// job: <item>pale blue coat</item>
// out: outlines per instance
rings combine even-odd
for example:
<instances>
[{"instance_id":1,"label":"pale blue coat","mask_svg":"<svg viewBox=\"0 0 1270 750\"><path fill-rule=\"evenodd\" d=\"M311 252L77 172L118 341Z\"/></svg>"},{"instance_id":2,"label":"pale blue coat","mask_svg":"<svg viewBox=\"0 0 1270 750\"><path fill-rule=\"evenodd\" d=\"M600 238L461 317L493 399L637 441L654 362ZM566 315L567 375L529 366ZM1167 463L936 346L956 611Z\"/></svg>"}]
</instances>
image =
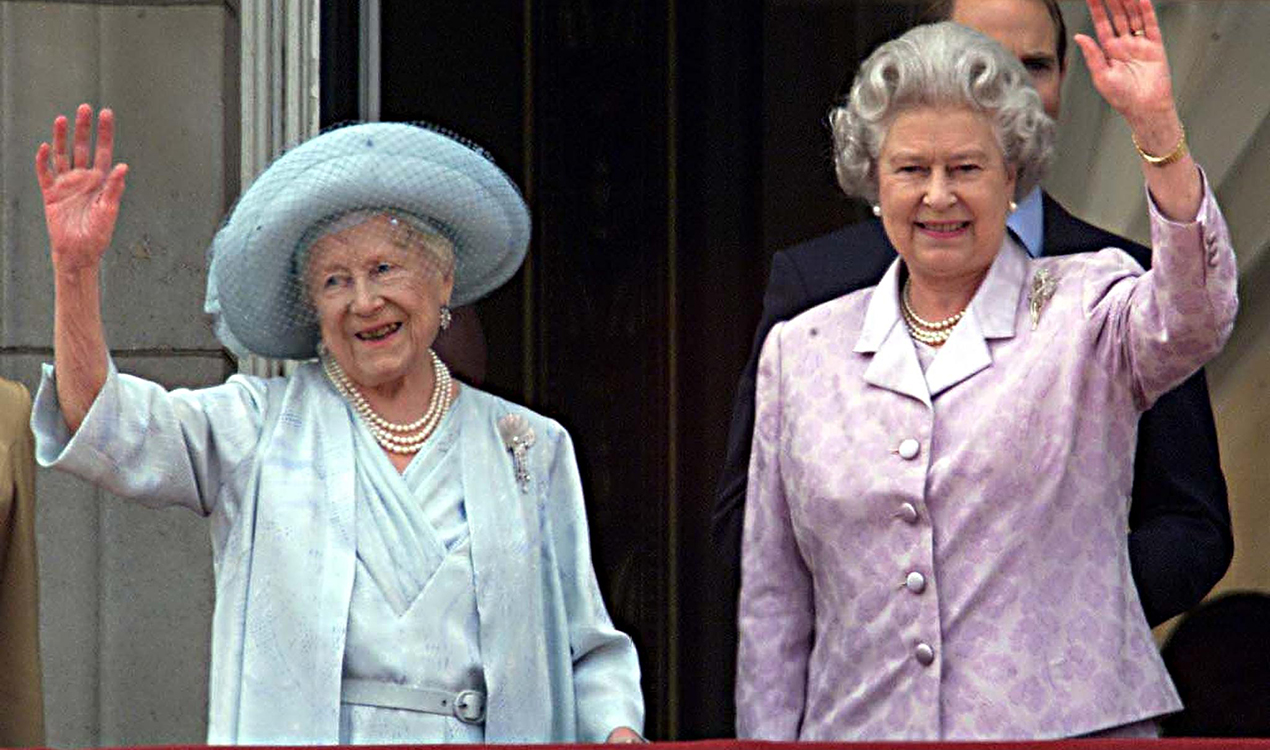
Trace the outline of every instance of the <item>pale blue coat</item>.
<instances>
[{"instance_id":1,"label":"pale blue coat","mask_svg":"<svg viewBox=\"0 0 1270 750\"><path fill-rule=\"evenodd\" d=\"M182 505L210 518L216 586L213 626L208 740L210 744L337 743L346 627L355 567L354 444L346 405L314 364L305 364L290 378L231 377L226 384L208 389L172 391L113 370L78 432L69 436L59 409L51 367L46 364L32 419L39 463L68 471L112 492L153 506ZM479 637L489 698L485 731L486 742L600 742L616 727L642 728L643 710L636 653L630 639L611 625L592 569L582 492L571 440L559 423L470 387L461 396L473 402L459 439L480 625ZM526 492L516 482L511 458L498 433L497 420L508 414L523 414L537 435L528 455L530 485Z\"/></svg>"}]
</instances>

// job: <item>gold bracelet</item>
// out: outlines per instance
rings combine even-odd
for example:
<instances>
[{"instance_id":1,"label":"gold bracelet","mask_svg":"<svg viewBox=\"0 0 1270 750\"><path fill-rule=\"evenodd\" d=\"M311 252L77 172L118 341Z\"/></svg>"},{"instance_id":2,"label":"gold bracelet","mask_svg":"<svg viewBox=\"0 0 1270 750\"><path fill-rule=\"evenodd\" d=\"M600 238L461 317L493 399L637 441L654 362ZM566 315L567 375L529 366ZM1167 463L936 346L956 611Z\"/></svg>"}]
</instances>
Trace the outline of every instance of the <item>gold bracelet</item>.
<instances>
[{"instance_id":1,"label":"gold bracelet","mask_svg":"<svg viewBox=\"0 0 1270 750\"><path fill-rule=\"evenodd\" d=\"M1160 167L1166 166L1179 160L1187 152L1185 128L1180 125L1182 132L1176 145L1170 153L1164 156L1156 156L1149 154L1142 148L1135 135L1131 133L1131 138L1134 145L1141 158L1149 164L1153 166Z\"/></svg>"}]
</instances>

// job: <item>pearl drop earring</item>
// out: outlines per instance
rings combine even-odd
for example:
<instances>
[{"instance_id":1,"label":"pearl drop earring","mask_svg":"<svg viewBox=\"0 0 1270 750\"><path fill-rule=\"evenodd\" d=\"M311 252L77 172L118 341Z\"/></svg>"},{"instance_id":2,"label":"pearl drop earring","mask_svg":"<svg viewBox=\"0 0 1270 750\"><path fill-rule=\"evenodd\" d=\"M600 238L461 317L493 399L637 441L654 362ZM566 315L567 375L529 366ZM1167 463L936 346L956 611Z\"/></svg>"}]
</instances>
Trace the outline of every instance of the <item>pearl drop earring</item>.
<instances>
[{"instance_id":1,"label":"pearl drop earring","mask_svg":"<svg viewBox=\"0 0 1270 750\"><path fill-rule=\"evenodd\" d=\"M874 204L872 207L872 212L875 217L881 218L882 212L881 208L879 204Z\"/></svg>"}]
</instances>

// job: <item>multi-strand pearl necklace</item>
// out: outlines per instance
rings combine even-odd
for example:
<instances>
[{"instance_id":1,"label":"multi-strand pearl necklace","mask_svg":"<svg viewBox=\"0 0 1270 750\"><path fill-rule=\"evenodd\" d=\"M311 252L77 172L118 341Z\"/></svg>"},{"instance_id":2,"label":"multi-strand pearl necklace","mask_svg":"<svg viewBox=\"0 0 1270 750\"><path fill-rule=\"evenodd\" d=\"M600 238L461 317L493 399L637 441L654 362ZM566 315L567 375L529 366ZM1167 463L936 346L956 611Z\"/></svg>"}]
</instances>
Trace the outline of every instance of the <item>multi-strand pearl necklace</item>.
<instances>
[{"instance_id":1,"label":"multi-strand pearl necklace","mask_svg":"<svg viewBox=\"0 0 1270 750\"><path fill-rule=\"evenodd\" d=\"M321 357L324 371L336 389L351 405L364 422L375 439L385 450L397 454L417 453L433 432L452 404L452 378L448 368L433 351L429 349L434 371L434 387L428 408L420 418L408 424L401 424L388 421L376 413L332 356Z\"/></svg>"},{"instance_id":2,"label":"multi-strand pearl necklace","mask_svg":"<svg viewBox=\"0 0 1270 750\"><path fill-rule=\"evenodd\" d=\"M953 330L965 314L965 308L955 314L939 321L928 321L918 316L911 306L910 299L911 277L905 281L901 296L901 309L903 318L911 336L916 340L931 346L939 346L946 342L952 334Z\"/></svg>"}]
</instances>

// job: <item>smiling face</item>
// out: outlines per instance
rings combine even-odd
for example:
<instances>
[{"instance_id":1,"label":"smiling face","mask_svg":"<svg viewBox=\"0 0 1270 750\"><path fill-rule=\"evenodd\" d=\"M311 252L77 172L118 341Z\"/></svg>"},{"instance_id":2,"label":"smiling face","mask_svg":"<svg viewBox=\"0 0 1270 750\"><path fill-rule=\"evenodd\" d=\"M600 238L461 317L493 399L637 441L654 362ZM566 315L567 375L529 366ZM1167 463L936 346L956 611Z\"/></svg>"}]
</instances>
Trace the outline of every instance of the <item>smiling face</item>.
<instances>
[{"instance_id":1,"label":"smiling face","mask_svg":"<svg viewBox=\"0 0 1270 750\"><path fill-rule=\"evenodd\" d=\"M887 235L915 280L933 284L978 283L991 265L1004 239L1006 218L1016 185L1012 170L1007 167L987 116L962 108L919 107L900 113L890 126L883 141L877 165L881 218Z\"/></svg>"},{"instance_id":2,"label":"smiling face","mask_svg":"<svg viewBox=\"0 0 1270 750\"><path fill-rule=\"evenodd\" d=\"M994 39L1020 60L1028 71L1034 85L1041 97L1045 111L1053 120L1058 118L1061 100L1061 90L1065 66L1058 56L1057 39L1058 30L1045 5L1041 0L956 0L950 20L977 30Z\"/></svg>"},{"instance_id":3,"label":"smiling face","mask_svg":"<svg viewBox=\"0 0 1270 750\"><path fill-rule=\"evenodd\" d=\"M399 220L376 214L362 221L321 236L310 248L305 271L306 288L319 320L322 342L353 383L363 390L417 384L426 388L432 371L427 352L439 330L439 307L448 302L453 286L452 257L447 242L434 235L426 235Z\"/></svg>"}]
</instances>

